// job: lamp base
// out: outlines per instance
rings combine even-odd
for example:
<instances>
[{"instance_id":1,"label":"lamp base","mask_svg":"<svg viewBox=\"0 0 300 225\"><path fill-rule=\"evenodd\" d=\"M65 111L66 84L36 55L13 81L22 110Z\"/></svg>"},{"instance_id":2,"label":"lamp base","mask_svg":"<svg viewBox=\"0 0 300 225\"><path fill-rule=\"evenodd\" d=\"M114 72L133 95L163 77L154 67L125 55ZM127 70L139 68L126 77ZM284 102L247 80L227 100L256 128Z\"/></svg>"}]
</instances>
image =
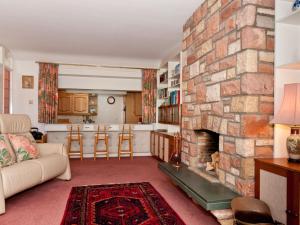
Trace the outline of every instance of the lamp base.
<instances>
[{"instance_id":1,"label":"lamp base","mask_svg":"<svg viewBox=\"0 0 300 225\"><path fill-rule=\"evenodd\" d=\"M295 163L300 163L300 159L294 159L290 158L289 157L288 162Z\"/></svg>"},{"instance_id":2,"label":"lamp base","mask_svg":"<svg viewBox=\"0 0 300 225\"><path fill-rule=\"evenodd\" d=\"M299 133L300 131L299 127L292 127L291 130L291 135L287 138L287 142L286 142L289 158L289 162L300 163L300 137Z\"/></svg>"}]
</instances>

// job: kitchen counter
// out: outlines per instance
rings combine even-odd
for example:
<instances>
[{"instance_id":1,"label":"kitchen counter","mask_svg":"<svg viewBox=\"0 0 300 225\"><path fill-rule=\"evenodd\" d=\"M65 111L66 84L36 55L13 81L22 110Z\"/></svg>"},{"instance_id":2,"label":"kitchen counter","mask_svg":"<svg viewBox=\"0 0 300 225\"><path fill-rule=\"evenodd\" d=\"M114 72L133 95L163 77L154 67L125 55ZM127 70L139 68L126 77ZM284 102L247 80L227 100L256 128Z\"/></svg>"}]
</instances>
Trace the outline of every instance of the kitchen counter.
<instances>
[{"instance_id":1,"label":"kitchen counter","mask_svg":"<svg viewBox=\"0 0 300 225\"><path fill-rule=\"evenodd\" d=\"M89 132L93 132L97 131L97 124L46 124L44 128L44 129L46 132L50 132L57 131L57 132L62 131L68 131L68 127L72 125L73 126L79 125L82 126L82 130L81 131ZM154 125L152 124L133 124L133 131L150 131L154 130ZM108 124L108 131L110 132L117 131L115 132L120 132L120 125L118 124Z\"/></svg>"},{"instance_id":2,"label":"kitchen counter","mask_svg":"<svg viewBox=\"0 0 300 225\"><path fill-rule=\"evenodd\" d=\"M133 146L134 156L151 156L150 149L150 132L154 129L154 125L150 124L134 124L132 132L134 136L133 139ZM68 126L72 125L74 126L77 124L49 124L45 125L44 129L47 133L48 143L63 143L67 145ZM85 158L93 157L94 141L94 135L97 130L97 124L80 124L82 127L81 132L83 136L83 154ZM110 157L116 157L118 150L118 134L121 132L120 125L116 124L112 124L110 125L106 125L110 128L106 131L109 135L109 147ZM79 151L79 146L76 142L72 144L72 149ZM104 142L100 142L97 149L104 149ZM123 148L127 149L129 147L126 141Z\"/></svg>"}]
</instances>

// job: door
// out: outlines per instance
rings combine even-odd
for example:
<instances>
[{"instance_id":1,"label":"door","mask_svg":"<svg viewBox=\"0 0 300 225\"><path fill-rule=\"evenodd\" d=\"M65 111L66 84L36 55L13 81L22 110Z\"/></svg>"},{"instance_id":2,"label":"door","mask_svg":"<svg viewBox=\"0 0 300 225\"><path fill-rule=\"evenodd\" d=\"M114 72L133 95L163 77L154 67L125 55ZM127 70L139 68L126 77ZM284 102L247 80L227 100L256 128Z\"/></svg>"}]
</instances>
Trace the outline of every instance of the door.
<instances>
[{"instance_id":1,"label":"door","mask_svg":"<svg viewBox=\"0 0 300 225\"><path fill-rule=\"evenodd\" d=\"M89 99L88 94L73 94L73 113L76 114L87 114L88 112L88 105Z\"/></svg>"},{"instance_id":2,"label":"door","mask_svg":"<svg viewBox=\"0 0 300 225\"><path fill-rule=\"evenodd\" d=\"M58 103L58 114L61 115L72 114L72 94L70 93L59 92Z\"/></svg>"},{"instance_id":3,"label":"door","mask_svg":"<svg viewBox=\"0 0 300 225\"><path fill-rule=\"evenodd\" d=\"M125 98L125 104L126 108L125 117L125 123L130 124L135 124L142 121L142 101L141 92L128 92Z\"/></svg>"}]
</instances>

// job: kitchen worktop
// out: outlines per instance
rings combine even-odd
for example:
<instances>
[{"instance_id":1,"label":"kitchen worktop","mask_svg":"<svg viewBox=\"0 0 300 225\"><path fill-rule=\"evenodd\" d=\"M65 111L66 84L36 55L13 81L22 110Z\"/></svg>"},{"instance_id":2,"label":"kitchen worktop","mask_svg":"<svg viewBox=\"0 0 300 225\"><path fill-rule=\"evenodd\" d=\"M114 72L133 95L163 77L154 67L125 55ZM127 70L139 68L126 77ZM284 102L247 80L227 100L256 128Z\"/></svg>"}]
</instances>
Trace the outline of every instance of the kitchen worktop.
<instances>
[{"instance_id":1,"label":"kitchen worktop","mask_svg":"<svg viewBox=\"0 0 300 225\"><path fill-rule=\"evenodd\" d=\"M72 125L73 126L79 125L82 127L81 132L93 132L97 131L97 124L49 124L45 125L44 129L47 133L50 132L63 132L68 131L68 127ZM134 131L150 131L154 130L154 125L152 124L132 124L133 130ZM118 132L122 131L120 129L121 125L119 124L107 124L108 130L106 131L111 132Z\"/></svg>"},{"instance_id":2,"label":"kitchen worktop","mask_svg":"<svg viewBox=\"0 0 300 225\"><path fill-rule=\"evenodd\" d=\"M83 136L83 154L85 158L93 157L94 143L94 135L97 130L98 126L97 124L47 124L44 129L47 133L48 141L50 143L64 143L66 146L67 144L68 127L72 125L73 126L80 125L81 129L80 131ZM132 124L133 142L134 156L150 156L150 132L154 129L154 125L150 124ZM107 132L109 136L109 149L110 157L116 157L118 149L118 136L121 131L122 126L118 124L107 124L108 129ZM72 149L79 150L79 146L78 143L72 144ZM98 143L98 148L104 149L104 143ZM124 148L127 149L128 147L128 142L124 143Z\"/></svg>"}]
</instances>

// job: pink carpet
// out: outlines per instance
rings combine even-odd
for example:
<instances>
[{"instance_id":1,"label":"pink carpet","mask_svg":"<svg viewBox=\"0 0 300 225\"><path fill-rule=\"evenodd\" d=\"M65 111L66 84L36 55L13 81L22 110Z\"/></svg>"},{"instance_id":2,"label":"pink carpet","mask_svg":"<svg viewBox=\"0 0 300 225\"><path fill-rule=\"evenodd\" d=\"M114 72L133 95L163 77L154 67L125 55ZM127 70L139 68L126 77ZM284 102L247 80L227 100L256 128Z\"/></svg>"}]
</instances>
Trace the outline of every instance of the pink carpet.
<instances>
[{"instance_id":1,"label":"pink carpet","mask_svg":"<svg viewBox=\"0 0 300 225\"><path fill-rule=\"evenodd\" d=\"M95 161L88 159L82 161L78 160L71 160L72 176L72 180L68 181L52 180L26 191L16 195L6 200L6 213L0 216L0 225L56 225L60 224L69 194L72 186L99 184L121 183L134 182L150 182L159 192L184 221L187 225L207 225L218 224L214 218L210 214L194 203L182 191L172 184L168 177L163 174L157 167L157 161L150 157L137 157L132 161L128 159L117 160L113 158L107 161L104 159L99 159Z\"/></svg>"}]
</instances>

